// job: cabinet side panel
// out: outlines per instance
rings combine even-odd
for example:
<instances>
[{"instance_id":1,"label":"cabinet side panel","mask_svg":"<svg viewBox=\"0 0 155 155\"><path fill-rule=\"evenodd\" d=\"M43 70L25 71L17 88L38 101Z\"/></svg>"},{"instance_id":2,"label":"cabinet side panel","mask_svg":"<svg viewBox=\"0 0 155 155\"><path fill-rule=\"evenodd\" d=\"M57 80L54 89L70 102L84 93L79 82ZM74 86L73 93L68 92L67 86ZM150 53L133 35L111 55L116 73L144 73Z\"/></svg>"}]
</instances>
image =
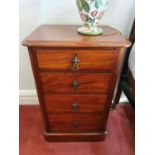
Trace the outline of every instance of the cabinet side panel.
<instances>
[{"instance_id":1,"label":"cabinet side panel","mask_svg":"<svg viewBox=\"0 0 155 155\"><path fill-rule=\"evenodd\" d=\"M33 72L34 77L35 79L35 83L36 87L39 100L40 105L43 118L45 129L46 132L49 132L49 127L48 118L47 114L45 110L45 106L44 99L42 95L43 94L42 89L41 83L37 67L36 53L35 53L36 51L32 48L28 47L29 55L30 59Z\"/></svg>"},{"instance_id":2,"label":"cabinet side panel","mask_svg":"<svg viewBox=\"0 0 155 155\"><path fill-rule=\"evenodd\" d=\"M107 99L107 103L105 107L105 115L106 119L105 117L106 123L104 124L107 124L107 121L110 110L112 103L112 101L116 87L117 87L120 76L121 70L122 70L122 66L124 59L125 53L125 49L123 48L118 48L117 51L117 57L114 64L111 78L109 88Z\"/></svg>"}]
</instances>

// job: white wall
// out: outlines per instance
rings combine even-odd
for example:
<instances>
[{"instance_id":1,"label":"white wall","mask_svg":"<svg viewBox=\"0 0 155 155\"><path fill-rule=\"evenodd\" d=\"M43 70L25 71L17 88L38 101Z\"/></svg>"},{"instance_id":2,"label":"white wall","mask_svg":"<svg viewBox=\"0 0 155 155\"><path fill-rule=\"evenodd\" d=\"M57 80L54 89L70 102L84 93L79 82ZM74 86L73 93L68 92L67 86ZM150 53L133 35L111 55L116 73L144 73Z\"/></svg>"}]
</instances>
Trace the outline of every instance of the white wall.
<instances>
[{"instance_id":1,"label":"white wall","mask_svg":"<svg viewBox=\"0 0 155 155\"><path fill-rule=\"evenodd\" d=\"M79 16L78 11L76 7L76 0L23 0L19 0L20 24L20 42L28 35L38 26L42 24L82 24L81 20ZM132 24L134 17L134 6L135 1L133 0L111 0L109 4L109 6L104 15L102 19L101 24L111 25L113 27L117 29L122 32L123 35L127 36L129 35ZM27 102L27 96L31 96L33 98L32 102L37 102L36 98L34 81L31 68L29 59L27 49L20 44L19 50L19 54L20 64L19 62L20 70L19 76L20 82L19 80L20 90L20 103Z\"/></svg>"}]
</instances>

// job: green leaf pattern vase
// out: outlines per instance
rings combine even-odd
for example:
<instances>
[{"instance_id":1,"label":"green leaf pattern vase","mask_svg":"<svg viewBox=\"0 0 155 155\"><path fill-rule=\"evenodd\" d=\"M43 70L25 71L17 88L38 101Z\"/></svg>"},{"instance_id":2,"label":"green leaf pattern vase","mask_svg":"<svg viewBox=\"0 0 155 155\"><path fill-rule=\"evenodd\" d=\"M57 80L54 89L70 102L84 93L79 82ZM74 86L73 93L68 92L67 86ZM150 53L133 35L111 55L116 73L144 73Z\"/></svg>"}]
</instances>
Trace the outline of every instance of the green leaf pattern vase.
<instances>
[{"instance_id":1,"label":"green leaf pattern vase","mask_svg":"<svg viewBox=\"0 0 155 155\"><path fill-rule=\"evenodd\" d=\"M99 22L103 15L108 5L109 0L76 0L76 1L79 11L81 18L84 23L84 25L82 27L78 28L78 32L82 34L91 35L99 35L103 33L103 29L98 26Z\"/></svg>"}]
</instances>

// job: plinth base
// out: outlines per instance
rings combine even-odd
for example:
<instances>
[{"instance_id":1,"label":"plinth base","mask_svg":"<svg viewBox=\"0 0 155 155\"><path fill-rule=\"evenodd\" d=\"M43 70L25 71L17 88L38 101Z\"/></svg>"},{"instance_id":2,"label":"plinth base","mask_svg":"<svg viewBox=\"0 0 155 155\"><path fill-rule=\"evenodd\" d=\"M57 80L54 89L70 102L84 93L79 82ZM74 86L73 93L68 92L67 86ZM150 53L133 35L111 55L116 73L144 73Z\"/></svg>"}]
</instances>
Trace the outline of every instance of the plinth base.
<instances>
[{"instance_id":1,"label":"plinth base","mask_svg":"<svg viewBox=\"0 0 155 155\"><path fill-rule=\"evenodd\" d=\"M52 142L60 142L67 141L69 142L74 141L72 142L76 141L74 142L79 141L103 141L105 139L107 132L106 130L105 132L101 133L50 133L44 132L44 136L47 141Z\"/></svg>"}]
</instances>

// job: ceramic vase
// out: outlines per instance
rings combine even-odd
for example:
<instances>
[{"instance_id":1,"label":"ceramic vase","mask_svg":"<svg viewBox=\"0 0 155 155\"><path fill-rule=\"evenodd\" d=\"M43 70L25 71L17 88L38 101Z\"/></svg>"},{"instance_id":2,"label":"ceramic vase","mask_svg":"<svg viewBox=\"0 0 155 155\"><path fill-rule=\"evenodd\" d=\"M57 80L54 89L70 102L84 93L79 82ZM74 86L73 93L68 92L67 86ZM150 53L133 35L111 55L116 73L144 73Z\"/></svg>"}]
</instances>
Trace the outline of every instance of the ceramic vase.
<instances>
[{"instance_id":1,"label":"ceramic vase","mask_svg":"<svg viewBox=\"0 0 155 155\"><path fill-rule=\"evenodd\" d=\"M81 18L84 23L84 25L82 27L78 28L78 32L82 34L91 35L99 35L103 33L103 29L98 26L99 22L101 19L108 5L109 0L76 0L77 5L80 15Z\"/></svg>"}]
</instances>

